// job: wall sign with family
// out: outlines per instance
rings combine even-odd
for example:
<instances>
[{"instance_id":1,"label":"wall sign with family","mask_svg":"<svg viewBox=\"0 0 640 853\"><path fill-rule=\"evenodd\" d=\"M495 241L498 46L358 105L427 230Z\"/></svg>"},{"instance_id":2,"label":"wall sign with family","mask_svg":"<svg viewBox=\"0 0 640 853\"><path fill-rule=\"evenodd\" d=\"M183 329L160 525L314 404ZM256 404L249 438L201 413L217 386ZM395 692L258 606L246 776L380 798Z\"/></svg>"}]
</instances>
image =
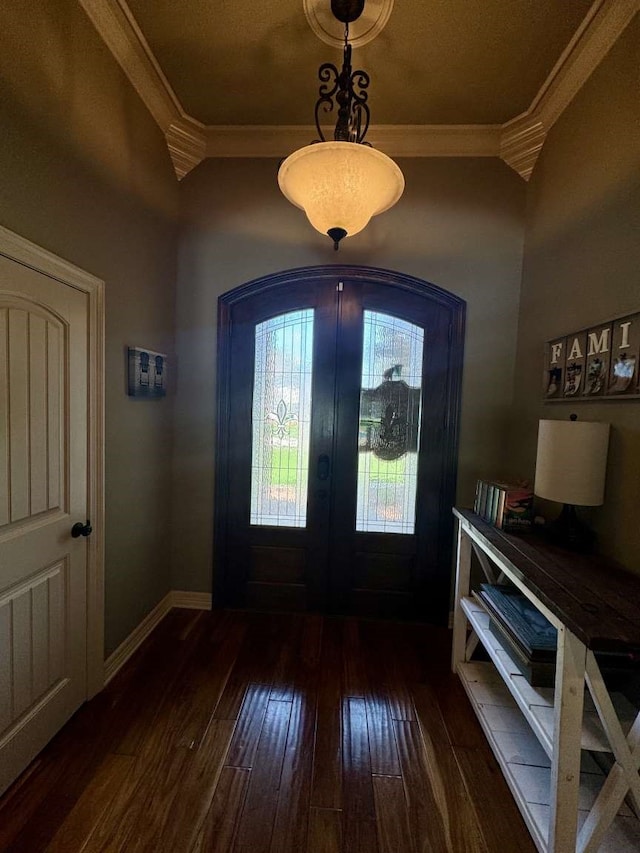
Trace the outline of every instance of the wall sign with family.
<instances>
[{"instance_id":1,"label":"wall sign with family","mask_svg":"<svg viewBox=\"0 0 640 853\"><path fill-rule=\"evenodd\" d=\"M545 400L582 399L604 398L615 399L640 397L639 365L640 359L640 312L587 328L546 343L543 389Z\"/></svg>"}]
</instances>

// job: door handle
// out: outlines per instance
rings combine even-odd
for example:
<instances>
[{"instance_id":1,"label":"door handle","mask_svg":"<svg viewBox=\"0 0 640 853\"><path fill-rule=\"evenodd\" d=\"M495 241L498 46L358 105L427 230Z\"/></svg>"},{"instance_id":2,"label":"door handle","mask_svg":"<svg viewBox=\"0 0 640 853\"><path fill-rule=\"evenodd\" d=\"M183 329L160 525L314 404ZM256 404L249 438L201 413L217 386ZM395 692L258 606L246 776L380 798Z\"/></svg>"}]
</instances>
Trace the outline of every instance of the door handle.
<instances>
[{"instance_id":1,"label":"door handle","mask_svg":"<svg viewBox=\"0 0 640 853\"><path fill-rule=\"evenodd\" d=\"M330 460L328 454L322 454L318 457L317 466L317 478L322 481L327 480L329 476L330 470Z\"/></svg>"},{"instance_id":2,"label":"door handle","mask_svg":"<svg viewBox=\"0 0 640 853\"><path fill-rule=\"evenodd\" d=\"M73 526L71 530L71 535L73 538L77 538L81 536L88 537L92 532L92 528L91 524L89 520L87 520L85 525L81 522L76 522Z\"/></svg>"}]
</instances>

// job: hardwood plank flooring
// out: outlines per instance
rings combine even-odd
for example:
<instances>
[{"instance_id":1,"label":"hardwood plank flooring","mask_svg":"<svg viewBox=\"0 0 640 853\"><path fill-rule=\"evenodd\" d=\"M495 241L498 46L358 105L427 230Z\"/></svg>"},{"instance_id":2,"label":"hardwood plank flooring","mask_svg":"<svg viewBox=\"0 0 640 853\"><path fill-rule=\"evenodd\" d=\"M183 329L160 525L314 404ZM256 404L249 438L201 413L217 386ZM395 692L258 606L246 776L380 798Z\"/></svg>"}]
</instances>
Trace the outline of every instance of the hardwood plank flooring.
<instances>
[{"instance_id":1,"label":"hardwood plank flooring","mask_svg":"<svg viewBox=\"0 0 640 853\"><path fill-rule=\"evenodd\" d=\"M374 776L373 781L379 848L381 853L396 853L400 851L408 853L417 853L414 839L410 830L406 799L401 778L393 776Z\"/></svg>"},{"instance_id":2,"label":"hardwood plank flooring","mask_svg":"<svg viewBox=\"0 0 640 853\"><path fill-rule=\"evenodd\" d=\"M342 814L340 810L325 809L312 807L309 814L307 848L307 853L339 853L342 849Z\"/></svg>"},{"instance_id":3,"label":"hardwood plank flooring","mask_svg":"<svg viewBox=\"0 0 640 853\"><path fill-rule=\"evenodd\" d=\"M240 816L244 802L250 770L226 766L222 769L210 807L199 833L196 844L192 849L194 853L205 853L213 850L217 853L231 853L237 832Z\"/></svg>"},{"instance_id":4,"label":"hardwood plank flooring","mask_svg":"<svg viewBox=\"0 0 640 853\"><path fill-rule=\"evenodd\" d=\"M434 627L301 615L172 610L101 695L83 706L0 800L0 852L5 853L152 853L458 853L535 853L534 847L459 683L448 671L449 632Z\"/></svg>"},{"instance_id":5,"label":"hardwood plank flooring","mask_svg":"<svg viewBox=\"0 0 640 853\"><path fill-rule=\"evenodd\" d=\"M342 651L339 627L335 620L325 622L320 661L319 685L316 722L316 730L311 804L317 807L331 809L342 809L342 743L341 726L342 704Z\"/></svg>"}]
</instances>

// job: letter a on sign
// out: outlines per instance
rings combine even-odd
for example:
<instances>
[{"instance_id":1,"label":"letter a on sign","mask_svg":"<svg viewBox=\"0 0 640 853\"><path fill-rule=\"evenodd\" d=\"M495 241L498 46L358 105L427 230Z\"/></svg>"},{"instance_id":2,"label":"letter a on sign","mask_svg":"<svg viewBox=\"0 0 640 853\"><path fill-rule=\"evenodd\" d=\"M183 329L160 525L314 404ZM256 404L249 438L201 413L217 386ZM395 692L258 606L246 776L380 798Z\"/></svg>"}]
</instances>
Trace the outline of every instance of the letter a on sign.
<instances>
[{"instance_id":1,"label":"letter a on sign","mask_svg":"<svg viewBox=\"0 0 640 853\"><path fill-rule=\"evenodd\" d=\"M575 359L582 358L583 354L581 350L579 340L579 339L575 337L568 358L571 359Z\"/></svg>"}]
</instances>

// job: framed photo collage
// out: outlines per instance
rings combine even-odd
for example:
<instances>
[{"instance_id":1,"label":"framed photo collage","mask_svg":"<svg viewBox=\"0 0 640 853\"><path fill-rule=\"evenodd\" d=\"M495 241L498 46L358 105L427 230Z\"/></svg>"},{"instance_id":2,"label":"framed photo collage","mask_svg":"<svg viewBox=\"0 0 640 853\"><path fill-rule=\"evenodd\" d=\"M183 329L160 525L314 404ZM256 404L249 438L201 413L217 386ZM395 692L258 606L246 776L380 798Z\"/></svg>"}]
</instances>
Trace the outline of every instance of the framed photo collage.
<instances>
[{"instance_id":1,"label":"framed photo collage","mask_svg":"<svg viewBox=\"0 0 640 853\"><path fill-rule=\"evenodd\" d=\"M543 380L543 396L545 401L609 399L624 399L640 397L639 369L640 365L640 312L546 342L545 351L545 364Z\"/></svg>"}]
</instances>

